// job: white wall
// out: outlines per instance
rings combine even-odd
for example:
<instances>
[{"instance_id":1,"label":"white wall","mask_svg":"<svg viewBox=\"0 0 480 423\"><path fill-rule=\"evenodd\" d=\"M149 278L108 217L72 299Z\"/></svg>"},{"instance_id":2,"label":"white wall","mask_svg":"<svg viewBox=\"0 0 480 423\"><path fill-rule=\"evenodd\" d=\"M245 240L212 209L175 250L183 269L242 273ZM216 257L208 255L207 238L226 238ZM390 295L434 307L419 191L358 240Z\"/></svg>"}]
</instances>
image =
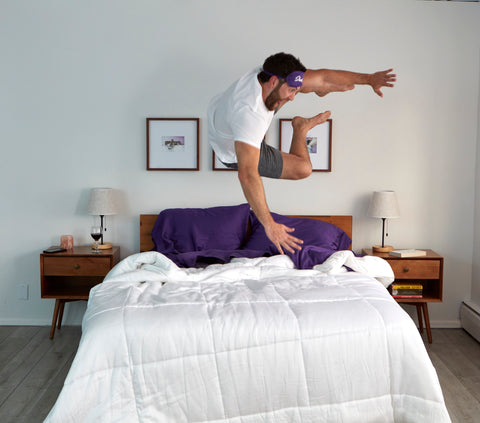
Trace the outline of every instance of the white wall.
<instances>
[{"instance_id":1,"label":"white wall","mask_svg":"<svg viewBox=\"0 0 480 423\"><path fill-rule=\"evenodd\" d=\"M0 29L0 139L1 221L0 272L0 324L50 324L54 301L40 298L39 253L47 246L59 242L60 234L73 234L77 244L88 243L91 218L84 213L90 187L110 186L121 191L125 201L125 212L109 220L110 240L122 247L122 256L138 251L138 215L172 207L202 207L243 203L244 199L234 172L213 172L206 137L206 106L210 98L242 73L262 63L267 55L283 50L298 55L307 67L339 68L367 72L394 67L399 81L381 100L367 87L325 97L303 96L281 110L278 118L331 110L333 121L333 172L316 174L302 182L264 181L271 210L282 213L353 214L354 218L354 250L380 242L380 221L365 216L372 190L393 189L398 193L402 217L390 222L390 243L399 248L431 248L445 256L444 303L430 305L431 322L436 326L457 326L460 302L471 295L478 117L480 13L477 3L370 0L366 1L302 0L295 1L147 1L84 0L80 3L60 1L1 1ZM145 117L199 117L201 121L201 172L146 172L145 167ZM79 323L85 304L69 304L64 323ZM29 283L30 300L17 300L16 286L21 283ZM266 140L278 146L278 123L276 118Z\"/></svg>"},{"instance_id":2,"label":"white wall","mask_svg":"<svg viewBox=\"0 0 480 423\"><path fill-rule=\"evenodd\" d=\"M476 200L475 205L475 213L474 220L475 224L474 231L473 272L471 298L471 299L477 306L480 310L480 164L480 140L480 119L478 119L477 136L477 161L476 174L475 197ZM479 91L478 101L479 103L479 114L480 112L480 89ZM480 54L479 56L479 62L480 60Z\"/></svg>"}]
</instances>

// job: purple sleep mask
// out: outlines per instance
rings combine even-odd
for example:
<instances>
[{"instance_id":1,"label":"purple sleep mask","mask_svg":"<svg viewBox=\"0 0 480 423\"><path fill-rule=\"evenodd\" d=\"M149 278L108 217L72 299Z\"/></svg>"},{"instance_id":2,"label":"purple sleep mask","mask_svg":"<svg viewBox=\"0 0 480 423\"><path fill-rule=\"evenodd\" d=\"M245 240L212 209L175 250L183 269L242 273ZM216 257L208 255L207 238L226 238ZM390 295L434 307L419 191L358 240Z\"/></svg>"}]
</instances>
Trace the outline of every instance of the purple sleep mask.
<instances>
[{"instance_id":1,"label":"purple sleep mask","mask_svg":"<svg viewBox=\"0 0 480 423\"><path fill-rule=\"evenodd\" d=\"M304 76L304 72L300 71L295 71L290 73L288 76L284 77L278 75L273 73L271 73L265 70L262 71L265 73L271 76L276 76L277 78L284 79L290 87L301 87L303 83Z\"/></svg>"}]
</instances>

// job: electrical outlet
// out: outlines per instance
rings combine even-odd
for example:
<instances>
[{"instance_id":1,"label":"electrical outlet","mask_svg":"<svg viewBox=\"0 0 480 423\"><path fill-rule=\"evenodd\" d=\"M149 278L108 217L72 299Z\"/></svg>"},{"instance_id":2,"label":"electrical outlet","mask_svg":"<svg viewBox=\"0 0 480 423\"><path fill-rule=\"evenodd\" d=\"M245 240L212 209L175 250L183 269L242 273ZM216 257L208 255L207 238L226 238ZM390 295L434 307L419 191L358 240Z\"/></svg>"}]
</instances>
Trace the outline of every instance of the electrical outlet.
<instances>
[{"instance_id":1,"label":"electrical outlet","mask_svg":"<svg viewBox=\"0 0 480 423\"><path fill-rule=\"evenodd\" d=\"M22 300L28 300L28 288L29 288L28 284L21 284L17 285L17 299Z\"/></svg>"}]
</instances>

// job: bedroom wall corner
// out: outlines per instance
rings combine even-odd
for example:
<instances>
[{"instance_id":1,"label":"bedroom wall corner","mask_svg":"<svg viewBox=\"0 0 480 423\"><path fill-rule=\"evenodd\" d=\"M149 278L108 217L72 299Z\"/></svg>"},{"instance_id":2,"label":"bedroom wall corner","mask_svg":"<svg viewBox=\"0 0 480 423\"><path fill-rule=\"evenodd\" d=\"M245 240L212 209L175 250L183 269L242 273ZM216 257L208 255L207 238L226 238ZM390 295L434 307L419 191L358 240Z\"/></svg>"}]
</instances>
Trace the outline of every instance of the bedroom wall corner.
<instances>
[{"instance_id":1,"label":"bedroom wall corner","mask_svg":"<svg viewBox=\"0 0 480 423\"><path fill-rule=\"evenodd\" d=\"M476 172L475 177L475 193L474 234L473 256L472 263L472 279L470 300L468 298L461 304L460 316L462 327L478 340L480 341L480 89L479 87L478 100L478 116L479 116L477 128ZM480 49L478 59L480 64ZM480 80L480 71L479 73L479 82Z\"/></svg>"}]
</instances>

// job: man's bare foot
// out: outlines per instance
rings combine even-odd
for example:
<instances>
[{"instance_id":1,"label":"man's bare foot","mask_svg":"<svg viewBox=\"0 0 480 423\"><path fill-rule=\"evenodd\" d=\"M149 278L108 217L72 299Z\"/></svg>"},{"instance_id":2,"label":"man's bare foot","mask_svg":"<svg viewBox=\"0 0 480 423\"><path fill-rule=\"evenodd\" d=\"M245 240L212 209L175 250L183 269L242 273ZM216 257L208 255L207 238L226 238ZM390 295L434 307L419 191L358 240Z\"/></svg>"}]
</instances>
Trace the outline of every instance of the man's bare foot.
<instances>
[{"instance_id":1,"label":"man's bare foot","mask_svg":"<svg viewBox=\"0 0 480 423\"><path fill-rule=\"evenodd\" d=\"M297 116L292 119L292 125L294 130L299 131L303 131L307 132L314 127L324 123L329 119L331 115L331 111L326 111L310 118L306 118Z\"/></svg>"}]
</instances>

